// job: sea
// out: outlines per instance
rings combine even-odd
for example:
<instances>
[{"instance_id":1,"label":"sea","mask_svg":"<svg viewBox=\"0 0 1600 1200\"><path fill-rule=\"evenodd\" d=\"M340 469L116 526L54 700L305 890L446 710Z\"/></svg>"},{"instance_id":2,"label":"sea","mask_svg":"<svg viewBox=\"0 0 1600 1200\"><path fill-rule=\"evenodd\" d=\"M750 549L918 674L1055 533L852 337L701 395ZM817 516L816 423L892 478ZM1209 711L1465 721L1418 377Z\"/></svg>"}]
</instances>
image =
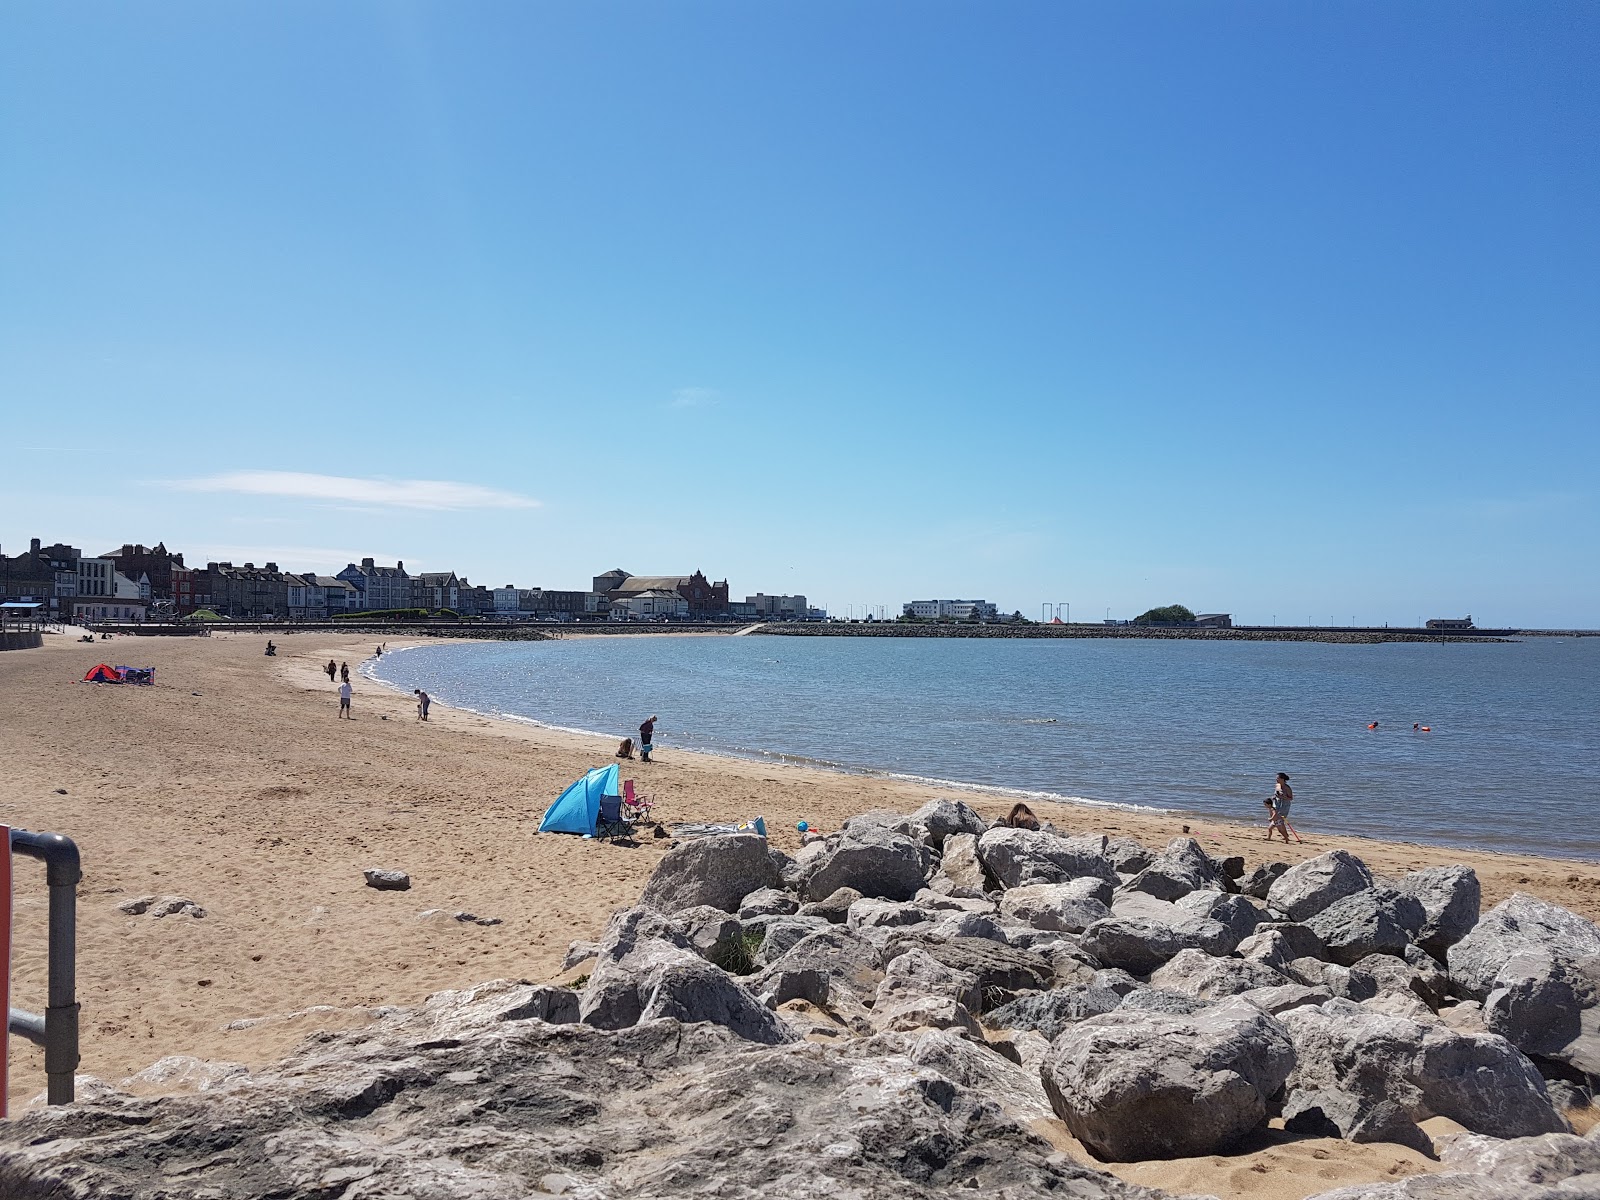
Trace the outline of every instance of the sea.
<instances>
[{"instance_id":1,"label":"sea","mask_svg":"<svg viewBox=\"0 0 1600 1200\"><path fill-rule=\"evenodd\" d=\"M1125 639L1054 640L615 635L543 641L428 645L386 654L365 669L405 691L420 686L442 703L488 715L622 738L655 713L657 756L686 749L876 775L995 794L1262 822L1277 771L1289 773L1296 797L1291 819L1299 829L1600 861L1600 638L1536 638L1501 644L1337 644Z\"/></svg>"}]
</instances>

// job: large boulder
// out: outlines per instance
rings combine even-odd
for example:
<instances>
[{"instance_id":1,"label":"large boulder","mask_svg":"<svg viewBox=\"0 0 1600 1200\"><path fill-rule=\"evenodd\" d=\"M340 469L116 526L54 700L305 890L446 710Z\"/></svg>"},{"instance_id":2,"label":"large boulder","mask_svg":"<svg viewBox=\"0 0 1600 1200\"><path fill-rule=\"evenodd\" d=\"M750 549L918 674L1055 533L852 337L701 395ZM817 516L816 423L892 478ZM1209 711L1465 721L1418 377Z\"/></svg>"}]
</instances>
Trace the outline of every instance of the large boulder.
<instances>
[{"instance_id":1,"label":"large boulder","mask_svg":"<svg viewBox=\"0 0 1600 1200\"><path fill-rule=\"evenodd\" d=\"M928 802L911 815L911 821L925 830L927 843L935 849L943 850L949 837L957 834L980 835L986 831L987 823L976 811L962 802L945 799L936 799Z\"/></svg>"},{"instance_id":2,"label":"large boulder","mask_svg":"<svg viewBox=\"0 0 1600 1200\"><path fill-rule=\"evenodd\" d=\"M1543 1080L1530 1062L1504 1039L1491 1035L1463 1035L1440 1024L1380 1013L1348 1000L1334 999L1319 1007L1296 1007L1281 1016L1293 1040L1296 1057L1284 1114L1291 1131L1340 1136L1353 1141L1398 1141L1422 1149L1428 1141L1414 1123L1433 1116L1446 1116L1473 1130L1518 1138L1565 1128L1550 1104Z\"/></svg>"},{"instance_id":3,"label":"large boulder","mask_svg":"<svg viewBox=\"0 0 1600 1200\"><path fill-rule=\"evenodd\" d=\"M1423 906L1425 919L1416 939L1417 944L1435 958L1443 960L1450 946L1461 940L1480 920L1481 886L1474 870L1467 866L1451 865L1430 867L1405 874L1395 884L1398 889L1416 898Z\"/></svg>"},{"instance_id":4,"label":"large boulder","mask_svg":"<svg viewBox=\"0 0 1600 1200\"><path fill-rule=\"evenodd\" d=\"M1238 884L1241 894L1265 901L1268 897L1272 884L1288 870L1288 864L1280 862L1273 862L1258 865L1239 879Z\"/></svg>"},{"instance_id":5,"label":"large boulder","mask_svg":"<svg viewBox=\"0 0 1600 1200\"><path fill-rule=\"evenodd\" d=\"M1422 926L1425 916L1422 904L1413 896L1389 887L1375 886L1354 893L1334 902L1306 920L1306 926L1324 942L1326 958L1348 967L1368 955L1382 954L1400 957Z\"/></svg>"},{"instance_id":6,"label":"large boulder","mask_svg":"<svg viewBox=\"0 0 1600 1200\"><path fill-rule=\"evenodd\" d=\"M982 994L977 977L970 973L950 968L920 949L912 949L891 960L877 991L872 1020L877 1028L887 1031L905 1031L922 1028L950 1028L961 1029L981 1038L981 1032L971 1014L981 1008Z\"/></svg>"},{"instance_id":7,"label":"large boulder","mask_svg":"<svg viewBox=\"0 0 1600 1200\"><path fill-rule=\"evenodd\" d=\"M764 887L746 895L741 901L737 910L738 917L744 922L757 917L794 915L798 908L798 902L792 894L779 888Z\"/></svg>"},{"instance_id":8,"label":"large boulder","mask_svg":"<svg viewBox=\"0 0 1600 1200\"><path fill-rule=\"evenodd\" d=\"M952 833L945 840L939 867L930 883L935 891L949 895L976 898L997 887L998 883L987 874L978 855L978 836L970 833Z\"/></svg>"},{"instance_id":9,"label":"large boulder","mask_svg":"<svg viewBox=\"0 0 1600 1200\"><path fill-rule=\"evenodd\" d=\"M1173 840L1151 863L1126 885L1128 890L1152 895L1159 899L1172 901L1198 890L1223 890L1223 878L1212 861L1193 838L1179 838Z\"/></svg>"},{"instance_id":10,"label":"large boulder","mask_svg":"<svg viewBox=\"0 0 1600 1200\"><path fill-rule=\"evenodd\" d=\"M600 957L579 999L579 1020L599 1028L616 1029L665 1016L688 1022L707 1021L724 1026L745 1040L772 1045L795 1039L786 1026L749 991L722 970L690 951L663 940L642 941L620 958Z\"/></svg>"},{"instance_id":11,"label":"large boulder","mask_svg":"<svg viewBox=\"0 0 1600 1200\"><path fill-rule=\"evenodd\" d=\"M1600 953L1600 929L1591 922L1560 907L1519 891L1489 911L1465 937L1448 948L1447 957L1453 990L1462 997L1482 1001L1493 987L1497 974L1512 957L1532 950L1573 960Z\"/></svg>"},{"instance_id":12,"label":"large boulder","mask_svg":"<svg viewBox=\"0 0 1600 1200\"><path fill-rule=\"evenodd\" d=\"M849 827L829 842L826 849L804 863L801 870L800 893L808 901L822 900L841 888L852 888L862 896L896 900L909 900L924 886L924 852L920 843L903 833L876 824Z\"/></svg>"},{"instance_id":13,"label":"large boulder","mask_svg":"<svg viewBox=\"0 0 1600 1200\"><path fill-rule=\"evenodd\" d=\"M1062 884L1032 884L1009 889L1001 896L1000 913L1004 917L1024 923L1038 930L1081 932L1097 921L1110 917L1111 911L1098 893L1102 889L1109 895L1109 889L1103 880L1087 877Z\"/></svg>"},{"instance_id":14,"label":"large boulder","mask_svg":"<svg viewBox=\"0 0 1600 1200\"><path fill-rule=\"evenodd\" d=\"M1049 1196L1064 1200L1154 1200L1155 1193L1069 1160L1022 1124L1046 1106L1041 1086L994 1052L948 1034L891 1035L898 1043L756 1045L717 1025L665 1019L614 1032L519 1015L528 991L503 981L448 1025L438 1018L435 996L419 1010L396 1012L358 1029L311 1038L281 1062L262 1065L222 1087L145 1098L108 1088L95 1102L25 1111L0 1124L0 1195L12 1200L103 1200L108 1197L412 1198L418 1200L494 1200L552 1195L592 1197L784 1197L790 1200L934 1200L950 1196ZM991 1102L996 1095L1020 1105L1015 1117Z\"/></svg>"},{"instance_id":15,"label":"large boulder","mask_svg":"<svg viewBox=\"0 0 1600 1200\"><path fill-rule=\"evenodd\" d=\"M684 840L668 852L657 865L640 896L640 904L669 914L705 904L729 912L736 912L745 896L760 889L782 887L781 874L769 856L766 839L752 833Z\"/></svg>"},{"instance_id":16,"label":"large boulder","mask_svg":"<svg viewBox=\"0 0 1600 1200\"><path fill-rule=\"evenodd\" d=\"M1172 960L1150 973L1150 984L1154 988L1181 993L1197 999L1212 1000L1241 994L1254 989L1282 986L1291 983L1281 972L1258 962L1235 958L1217 958L1195 949L1182 950Z\"/></svg>"},{"instance_id":17,"label":"large boulder","mask_svg":"<svg viewBox=\"0 0 1600 1200\"><path fill-rule=\"evenodd\" d=\"M1590 1075L1600 1075L1600 955L1574 961L1542 951L1528 950L1511 957L1500 969L1482 1007L1482 1017L1489 1031L1504 1036L1526 1054L1561 1063Z\"/></svg>"},{"instance_id":18,"label":"large boulder","mask_svg":"<svg viewBox=\"0 0 1600 1200\"><path fill-rule=\"evenodd\" d=\"M1375 881L1370 871L1359 858L1342 849L1336 849L1287 869L1271 885L1266 896L1269 908L1291 920L1303 921L1345 897L1373 886Z\"/></svg>"},{"instance_id":19,"label":"large boulder","mask_svg":"<svg viewBox=\"0 0 1600 1200\"><path fill-rule=\"evenodd\" d=\"M1178 899L1175 904L1180 911L1198 917L1217 921L1228 928L1238 943L1255 934L1263 919L1260 909L1241 895L1212 890L1196 890Z\"/></svg>"},{"instance_id":20,"label":"large boulder","mask_svg":"<svg viewBox=\"0 0 1600 1200\"><path fill-rule=\"evenodd\" d=\"M1230 1000L1191 1014L1119 1011L1083 1020L1060 1033L1040 1071L1053 1108L1077 1138L1102 1159L1119 1161L1196 1156L1224 1152L1267 1121L1269 1101L1280 1091L1295 1061L1288 1033L1274 1018L1241 1000Z\"/></svg>"},{"instance_id":21,"label":"large boulder","mask_svg":"<svg viewBox=\"0 0 1600 1200\"><path fill-rule=\"evenodd\" d=\"M1054 975L1054 968L1050 960L1036 952L980 938L958 937L943 940L933 939L915 940L915 931L911 931L885 951L885 960L892 964L894 957L915 948L921 949L944 966L973 975L978 980L981 996L979 1007L972 1010L975 1014L1005 1003L1021 992L1049 988Z\"/></svg>"},{"instance_id":22,"label":"large boulder","mask_svg":"<svg viewBox=\"0 0 1600 1200\"><path fill-rule=\"evenodd\" d=\"M1186 949L1204 949L1210 934L1227 931L1217 922L1205 922L1197 929L1182 928L1158 920L1112 916L1089 927L1080 940L1081 948L1107 967L1120 968L1134 975L1147 975Z\"/></svg>"},{"instance_id":23,"label":"large boulder","mask_svg":"<svg viewBox=\"0 0 1600 1200\"><path fill-rule=\"evenodd\" d=\"M1036 1031L1052 1041L1067 1027L1090 1017L1112 1012L1122 1004L1123 995L1104 987L1089 986L1077 988L1057 988L1049 991L1025 993L985 1014L983 1022L993 1028Z\"/></svg>"},{"instance_id":24,"label":"large boulder","mask_svg":"<svg viewBox=\"0 0 1600 1200\"><path fill-rule=\"evenodd\" d=\"M758 995L772 988L774 979L785 972L819 971L828 977L829 1004L863 1009L870 1006L882 976L879 956L872 945L840 928L830 927L810 932L791 944L781 953L765 958L762 969L746 981L752 991Z\"/></svg>"},{"instance_id":25,"label":"large boulder","mask_svg":"<svg viewBox=\"0 0 1600 1200\"><path fill-rule=\"evenodd\" d=\"M1002 827L988 830L979 838L978 853L985 870L1007 889L1033 883L1063 883L1082 877L1097 878L1113 886L1118 882L1114 868L1105 853L1107 842L1103 836L1066 838L1051 832Z\"/></svg>"}]
</instances>

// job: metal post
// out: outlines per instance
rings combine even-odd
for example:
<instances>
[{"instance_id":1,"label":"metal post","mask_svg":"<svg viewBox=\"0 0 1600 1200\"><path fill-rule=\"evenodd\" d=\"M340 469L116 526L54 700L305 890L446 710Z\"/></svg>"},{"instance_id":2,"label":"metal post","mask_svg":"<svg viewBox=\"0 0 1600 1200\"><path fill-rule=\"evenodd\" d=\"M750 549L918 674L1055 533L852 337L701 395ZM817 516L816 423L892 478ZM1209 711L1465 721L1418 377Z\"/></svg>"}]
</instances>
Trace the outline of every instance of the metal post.
<instances>
[{"instance_id":1,"label":"metal post","mask_svg":"<svg viewBox=\"0 0 1600 1200\"><path fill-rule=\"evenodd\" d=\"M38 859L46 863L49 894L48 969L47 1006L43 1017L13 1009L8 1015L8 1030L44 1046L48 1101L51 1105L71 1103L74 1098L74 1080L79 1061L79 1006L75 998L75 933L76 887L82 878L79 852L75 842L63 835L12 829L10 851Z\"/></svg>"}]
</instances>

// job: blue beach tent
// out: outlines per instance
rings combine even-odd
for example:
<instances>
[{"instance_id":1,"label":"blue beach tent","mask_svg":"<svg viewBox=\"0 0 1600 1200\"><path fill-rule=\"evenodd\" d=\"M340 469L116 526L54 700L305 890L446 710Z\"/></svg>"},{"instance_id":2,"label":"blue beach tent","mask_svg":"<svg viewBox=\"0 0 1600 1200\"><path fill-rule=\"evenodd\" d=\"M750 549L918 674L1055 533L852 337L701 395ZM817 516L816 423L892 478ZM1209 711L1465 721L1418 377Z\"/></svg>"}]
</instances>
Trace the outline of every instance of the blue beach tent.
<instances>
[{"instance_id":1,"label":"blue beach tent","mask_svg":"<svg viewBox=\"0 0 1600 1200\"><path fill-rule=\"evenodd\" d=\"M539 828L539 832L564 832L588 835L595 834L601 797L620 795L619 772L617 763L605 767L592 769L583 777L571 784L546 811Z\"/></svg>"}]
</instances>

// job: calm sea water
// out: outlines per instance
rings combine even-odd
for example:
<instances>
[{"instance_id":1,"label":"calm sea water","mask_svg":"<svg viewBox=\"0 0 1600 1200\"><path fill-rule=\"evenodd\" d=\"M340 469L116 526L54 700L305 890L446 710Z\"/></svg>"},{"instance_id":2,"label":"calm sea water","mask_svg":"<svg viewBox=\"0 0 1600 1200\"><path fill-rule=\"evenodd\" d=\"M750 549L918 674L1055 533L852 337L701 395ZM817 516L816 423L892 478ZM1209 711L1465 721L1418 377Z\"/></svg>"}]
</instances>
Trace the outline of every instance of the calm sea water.
<instances>
[{"instance_id":1,"label":"calm sea water","mask_svg":"<svg viewBox=\"0 0 1600 1200\"><path fill-rule=\"evenodd\" d=\"M381 678L408 689L419 685L449 705L619 736L634 733L641 718L658 713L658 754L684 747L1113 804L1261 820L1276 771L1289 771L1297 794L1293 821L1303 829L1600 859L1600 639L1535 639L1516 644L1355 646L1287 643L1107 640L983 640L739 637L618 637L425 647L387 655L373 668Z\"/></svg>"}]
</instances>

